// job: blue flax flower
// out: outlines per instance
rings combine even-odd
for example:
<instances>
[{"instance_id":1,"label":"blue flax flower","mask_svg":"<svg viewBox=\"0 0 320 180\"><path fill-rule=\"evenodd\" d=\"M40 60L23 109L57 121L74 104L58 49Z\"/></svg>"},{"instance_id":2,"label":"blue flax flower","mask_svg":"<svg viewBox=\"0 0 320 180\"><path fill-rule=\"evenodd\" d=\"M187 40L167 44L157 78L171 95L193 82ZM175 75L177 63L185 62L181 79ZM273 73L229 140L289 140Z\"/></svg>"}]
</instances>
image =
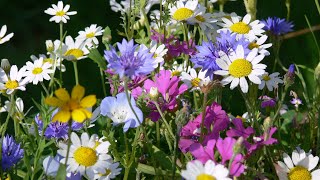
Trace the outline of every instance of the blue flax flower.
<instances>
[{"instance_id":1,"label":"blue flax flower","mask_svg":"<svg viewBox=\"0 0 320 180\"><path fill-rule=\"evenodd\" d=\"M293 26L294 26L292 22L289 22L285 20L287 19L283 19L276 17L270 17L266 20L262 20L261 22L266 25L264 27L265 30L270 32L275 35L279 36L287 33L293 31Z\"/></svg>"},{"instance_id":2,"label":"blue flax flower","mask_svg":"<svg viewBox=\"0 0 320 180\"><path fill-rule=\"evenodd\" d=\"M150 73L154 70L154 68L157 63L153 57L153 54L149 52L149 50L146 46L142 45L138 46L137 43L135 46L133 39L128 42L124 39L123 38L122 43L117 43L118 48L120 53L118 54L113 46L110 46L110 50L106 51L104 56L108 63L108 69L113 69L120 77L121 78L124 76L131 78L138 76L151 74Z\"/></svg>"},{"instance_id":3,"label":"blue flax flower","mask_svg":"<svg viewBox=\"0 0 320 180\"><path fill-rule=\"evenodd\" d=\"M106 97L102 100L100 108L101 109L101 113L103 116L107 116L113 121L113 125L116 126L120 124L124 124L123 131L126 132L129 128L133 128L137 127L142 123L143 119L143 114L142 112L136 105L134 98L131 95L131 104L133 108L134 112L133 112L129 105L126 95L123 91L122 93L117 94L116 97ZM137 116L137 118L134 113L135 112Z\"/></svg>"},{"instance_id":4,"label":"blue flax flower","mask_svg":"<svg viewBox=\"0 0 320 180\"><path fill-rule=\"evenodd\" d=\"M19 144L15 142L15 140L10 136L8 135L4 137L2 144L2 157L1 166L2 170L6 171L8 170L16 164L22 159L24 154L24 150L20 147L20 142Z\"/></svg>"}]
</instances>

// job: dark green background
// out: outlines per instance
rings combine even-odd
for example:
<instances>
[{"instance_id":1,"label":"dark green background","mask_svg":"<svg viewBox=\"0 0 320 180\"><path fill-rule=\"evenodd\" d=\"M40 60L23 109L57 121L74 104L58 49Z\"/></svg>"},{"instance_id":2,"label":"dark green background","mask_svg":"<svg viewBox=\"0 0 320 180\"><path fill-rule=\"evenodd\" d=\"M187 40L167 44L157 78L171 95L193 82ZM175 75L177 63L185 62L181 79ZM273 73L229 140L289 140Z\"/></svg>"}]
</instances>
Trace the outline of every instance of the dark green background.
<instances>
[{"instance_id":1,"label":"dark green background","mask_svg":"<svg viewBox=\"0 0 320 180\"><path fill-rule=\"evenodd\" d=\"M0 0L1 17L0 25L8 25L8 32L15 32L14 37L7 43L0 45L0 58L8 58L12 64L17 64L20 68L26 61L30 61L30 55L36 55L45 53L45 40L50 39L54 40L59 38L59 25L53 22L49 22L50 16L44 13L45 9L58 2L57 0ZM103 27L109 26L113 31L113 42L122 38L116 35L116 29L121 30L120 21L120 13L113 12L109 7L109 1L103 0L68 0L63 2L71 5L70 11L76 11L79 13L73 16L64 27L72 37L76 37L79 31L92 24L97 24ZM303 64L313 69L318 63L318 54L311 33L287 40L283 44L281 50L281 57L283 64L287 66L292 63ZM295 25L294 29L299 30L308 27L303 15L307 15L312 25L319 24L319 16L315 4L313 0L291 0L291 15L290 19ZM101 88L99 71L95 63L88 59L79 61L80 84L86 87L88 94L94 93L98 95L98 98L102 98L102 93ZM257 19L264 19L270 16L286 17L286 13L285 0L258 0L258 10ZM40 84L38 88L32 85L27 85L27 93L20 93L29 108L32 102L30 97L37 99L40 97ZM236 0L238 1L226 3L225 12L230 12L234 11L242 17L245 13L245 9L242 0ZM67 72L63 74L65 87L70 88L74 85L74 77L71 63L66 61ZM309 81L308 86L311 91L313 88L313 84ZM273 57L271 56L263 61L273 61ZM306 74L310 80L313 78L313 74ZM315 34L319 37L318 33Z\"/></svg>"}]
</instances>

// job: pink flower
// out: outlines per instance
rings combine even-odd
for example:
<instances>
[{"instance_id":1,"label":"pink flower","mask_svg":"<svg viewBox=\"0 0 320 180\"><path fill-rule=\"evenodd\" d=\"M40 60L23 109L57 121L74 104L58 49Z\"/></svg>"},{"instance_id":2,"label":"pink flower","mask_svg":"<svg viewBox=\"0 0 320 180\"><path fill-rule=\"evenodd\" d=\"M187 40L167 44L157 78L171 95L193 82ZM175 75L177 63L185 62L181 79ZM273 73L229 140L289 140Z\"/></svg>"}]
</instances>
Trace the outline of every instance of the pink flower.
<instances>
[{"instance_id":1,"label":"pink flower","mask_svg":"<svg viewBox=\"0 0 320 180\"><path fill-rule=\"evenodd\" d=\"M271 128L261 136L259 137L255 137L254 139L254 143L248 150L248 154L252 154L255 151L259 149L264 146L271 145L279 142L276 140L278 139L272 138L272 135L276 132L277 128L275 127L273 127Z\"/></svg>"}]
</instances>

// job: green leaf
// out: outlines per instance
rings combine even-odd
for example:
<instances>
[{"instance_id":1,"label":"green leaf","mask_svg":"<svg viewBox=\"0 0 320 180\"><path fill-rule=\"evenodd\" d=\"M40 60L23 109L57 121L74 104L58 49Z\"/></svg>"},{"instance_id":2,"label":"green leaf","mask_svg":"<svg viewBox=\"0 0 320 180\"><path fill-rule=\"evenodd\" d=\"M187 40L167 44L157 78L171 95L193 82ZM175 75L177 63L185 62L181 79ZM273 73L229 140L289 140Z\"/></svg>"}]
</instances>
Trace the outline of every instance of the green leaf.
<instances>
[{"instance_id":1,"label":"green leaf","mask_svg":"<svg viewBox=\"0 0 320 180\"><path fill-rule=\"evenodd\" d=\"M64 164L60 164L59 168L57 173L56 180L65 180L66 178L66 166Z\"/></svg>"},{"instance_id":2,"label":"green leaf","mask_svg":"<svg viewBox=\"0 0 320 180\"><path fill-rule=\"evenodd\" d=\"M89 50L90 52L88 56L91 59L98 64L99 68L105 70L107 66L106 63L106 61L96 48L91 49Z\"/></svg>"},{"instance_id":3,"label":"green leaf","mask_svg":"<svg viewBox=\"0 0 320 180\"><path fill-rule=\"evenodd\" d=\"M155 159L160 165L163 169L171 170L172 164L172 162L168 155L166 154L155 146L153 144L152 148L154 152L153 151L153 155Z\"/></svg>"}]
</instances>

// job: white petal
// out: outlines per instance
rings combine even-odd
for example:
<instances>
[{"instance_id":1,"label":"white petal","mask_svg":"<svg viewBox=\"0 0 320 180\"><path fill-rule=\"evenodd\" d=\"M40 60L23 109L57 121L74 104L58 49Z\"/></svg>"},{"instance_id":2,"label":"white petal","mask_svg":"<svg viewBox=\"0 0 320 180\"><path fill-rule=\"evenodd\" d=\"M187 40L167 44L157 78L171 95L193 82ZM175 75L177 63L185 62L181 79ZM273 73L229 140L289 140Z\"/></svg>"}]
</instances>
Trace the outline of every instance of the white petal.
<instances>
[{"instance_id":1,"label":"white petal","mask_svg":"<svg viewBox=\"0 0 320 180\"><path fill-rule=\"evenodd\" d=\"M249 89L248 84L245 78L243 77L241 77L240 80L240 84L241 90L245 93L249 92L248 91L248 87Z\"/></svg>"},{"instance_id":2,"label":"white petal","mask_svg":"<svg viewBox=\"0 0 320 180\"><path fill-rule=\"evenodd\" d=\"M239 78L234 78L231 83L230 88L231 90L235 88L237 85L238 87L239 82Z\"/></svg>"}]
</instances>

